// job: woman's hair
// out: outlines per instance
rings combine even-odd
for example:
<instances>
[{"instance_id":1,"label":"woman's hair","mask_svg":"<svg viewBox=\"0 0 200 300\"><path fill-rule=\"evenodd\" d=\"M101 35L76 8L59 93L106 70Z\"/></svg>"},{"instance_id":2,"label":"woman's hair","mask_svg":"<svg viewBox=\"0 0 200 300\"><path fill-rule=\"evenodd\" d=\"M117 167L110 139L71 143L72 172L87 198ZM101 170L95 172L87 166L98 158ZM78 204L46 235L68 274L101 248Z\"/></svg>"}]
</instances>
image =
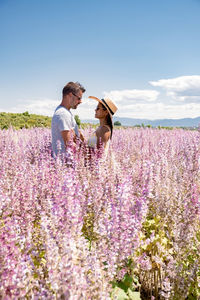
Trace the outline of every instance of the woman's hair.
<instances>
[{"instance_id":1,"label":"woman's hair","mask_svg":"<svg viewBox=\"0 0 200 300\"><path fill-rule=\"evenodd\" d=\"M112 119L110 115L110 113L108 113L106 117L106 121L108 126L110 127L111 133L110 140L112 138L113 128L113 124ZM101 102L103 109L104 110L108 111L108 110Z\"/></svg>"}]
</instances>

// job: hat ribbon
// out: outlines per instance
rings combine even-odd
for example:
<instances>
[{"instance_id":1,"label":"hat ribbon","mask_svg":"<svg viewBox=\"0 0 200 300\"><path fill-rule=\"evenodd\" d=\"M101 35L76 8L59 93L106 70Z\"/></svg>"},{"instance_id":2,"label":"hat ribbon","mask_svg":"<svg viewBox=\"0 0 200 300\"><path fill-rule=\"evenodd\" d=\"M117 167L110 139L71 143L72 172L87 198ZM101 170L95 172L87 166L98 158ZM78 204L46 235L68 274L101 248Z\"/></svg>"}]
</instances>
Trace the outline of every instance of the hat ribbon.
<instances>
[{"instance_id":1,"label":"hat ribbon","mask_svg":"<svg viewBox=\"0 0 200 300\"><path fill-rule=\"evenodd\" d=\"M114 112L113 112L105 101L106 100L102 99L101 100L106 107L107 109L108 107L108 109L113 116L114 114Z\"/></svg>"}]
</instances>

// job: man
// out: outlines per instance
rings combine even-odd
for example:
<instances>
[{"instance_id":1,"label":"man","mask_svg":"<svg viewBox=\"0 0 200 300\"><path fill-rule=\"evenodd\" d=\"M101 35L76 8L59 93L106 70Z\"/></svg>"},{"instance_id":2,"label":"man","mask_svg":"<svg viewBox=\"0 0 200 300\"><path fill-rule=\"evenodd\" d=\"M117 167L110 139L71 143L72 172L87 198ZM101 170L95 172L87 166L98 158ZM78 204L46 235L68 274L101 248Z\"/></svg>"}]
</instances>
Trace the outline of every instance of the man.
<instances>
[{"instance_id":1,"label":"man","mask_svg":"<svg viewBox=\"0 0 200 300\"><path fill-rule=\"evenodd\" d=\"M54 158L59 153L63 154L64 153L69 154L71 145L73 144L72 136L74 132L79 139L80 135L75 119L70 110L72 109L76 109L81 102L82 96L86 89L79 83L69 82L64 87L62 93L62 101L60 105L56 109L53 116L51 125L52 141L52 147Z\"/></svg>"}]
</instances>

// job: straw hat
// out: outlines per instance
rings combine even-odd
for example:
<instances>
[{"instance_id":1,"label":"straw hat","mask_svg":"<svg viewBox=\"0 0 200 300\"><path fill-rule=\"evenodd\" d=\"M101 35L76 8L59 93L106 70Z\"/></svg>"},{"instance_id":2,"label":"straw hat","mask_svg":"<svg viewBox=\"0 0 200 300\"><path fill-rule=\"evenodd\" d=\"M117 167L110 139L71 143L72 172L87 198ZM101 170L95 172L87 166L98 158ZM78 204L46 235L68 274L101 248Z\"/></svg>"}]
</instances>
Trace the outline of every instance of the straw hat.
<instances>
[{"instance_id":1,"label":"straw hat","mask_svg":"<svg viewBox=\"0 0 200 300\"><path fill-rule=\"evenodd\" d=\"M99 102L106 107L106 108L111 116L112 117L117 110L118 109L112 100L108 98L98 99L99 98L92 96L87 97L93 99L94 99Z\"/></svg>"}]
</instances>

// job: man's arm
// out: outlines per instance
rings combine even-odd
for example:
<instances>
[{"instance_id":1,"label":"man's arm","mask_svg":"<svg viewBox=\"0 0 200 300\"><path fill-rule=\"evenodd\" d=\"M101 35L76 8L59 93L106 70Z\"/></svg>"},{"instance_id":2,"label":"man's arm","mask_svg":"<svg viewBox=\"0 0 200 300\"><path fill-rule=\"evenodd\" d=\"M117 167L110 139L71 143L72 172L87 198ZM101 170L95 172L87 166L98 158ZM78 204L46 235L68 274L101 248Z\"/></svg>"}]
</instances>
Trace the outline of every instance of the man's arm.
<instances>
[{"instance_id":1,"label":"man's arm","mask_svg":"<svg viewBox=\"0 0 200 300\"><path fill-rule=\"evenodd\" d=\"M72 146L73 143L71 130L65 130L61 131L61 134L66 148L70 146Z\"/></svg>"}]
</instances>

